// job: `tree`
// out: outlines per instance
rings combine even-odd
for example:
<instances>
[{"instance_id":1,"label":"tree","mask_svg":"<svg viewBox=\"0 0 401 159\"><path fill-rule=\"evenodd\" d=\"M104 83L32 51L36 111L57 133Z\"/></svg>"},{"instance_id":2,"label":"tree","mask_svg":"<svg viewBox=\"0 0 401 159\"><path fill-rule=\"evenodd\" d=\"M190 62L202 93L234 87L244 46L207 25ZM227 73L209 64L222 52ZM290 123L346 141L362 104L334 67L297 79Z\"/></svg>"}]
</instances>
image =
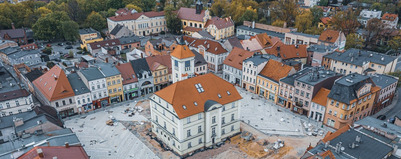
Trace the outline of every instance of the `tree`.
<instances>
[{"instance_id":1,"label":"tree","mask_svg":"<svg viewBox=\"0 0 401 159\"><path fill-rule=\"evenodd\" d=\"M357 16L355 12L351 9L347 9L349 10L337 12L337 14L335 14L329 22L332 26L335 29L344 32L345 35L352 34L350 33L355 33L360 24L357 20Z\"/></svg>"},{"instance_id":2,"label":"tree","mask_svg":"<svg viewBox=\"0 0 401 159\"><path fill-rule=\"evenodd\" d=\"M284 25L286 22L282 20L277 20L273 22L272 25L275 26L280 27L284 27Z\"/></svg>"},{"instance_id":3,"label":"tree","mask_svg":"<svg viewBox=\"0 0 401 159\"><path fill-rule=\"evenodd\" d=\"M50 13L43 17L40 17L33 26L32 28L34 33L34 36L39 39L46 40L58 39L63 38L62 25L61 21L62 22L70 21L70 19L67 14L68 13L57 11L56 12Z\"/></svg>"},{"instance_id":4,"label":"tree","mask_svg":"<svg viewBox=\"0 0 401 159\"><path fill-rule=\"evenodd\" d=\"M320 0L319 2L319 6L328 6L329 2L329 0Z\"/></svg>"},{"instance_id":5,"label":"tree","mask_svg":"<svg viewBox=\"0 0 401 159\"><path fill-rule=\"evenodd\" d=\"M142 8L144 12L152 11L153 7L154 9L156 5L156 0L142 0L143 6L140 8Z\"/></svg>"},{"instance_id":6,"label":"tree","mask_svg":"<svg viewBox=\"0 0 401 159\"><path fill-rule=\"evenodd\" d=\"M103 16L98 13L93 11L92 13L88 15L87 19L85 21L85 25L86 27L90 27L96 30L100 31L104 28L106 27L106 20Z\"/></svg>"},{"instance_id":7,"label":"tree","mask_svg":"<svg viewBox=\"0 0 401 159\"><path fill-rule=\"evenodd\" d=\"M364 43L364 39L357 35L358 34L353 33L352 34L348 34L346 37L346 43L345 48L346 50L352 48L362 49Z\"/></svg>"},{"instance_id":8,"label":"tree","mask_svg":"<svg viewBox=\"0 0 401 159\"><path fill-rule=\"evenodd\" d=\"M276 1L272 1L270 7L271 8L270 10L272 21L280 20L285 21L287 26L293 26L295 21L296 16L299 14L299 8L297 2L294 0L280 0Z\"/></svg>"},{"instance_id":9,"label":"tree","mask_svg":"<svg viewBox=\"0 0 401 159\"><path fill-rule=\"evenodd\" d=\"M377 18L372 18L374 19L370 19L367 23L366 29L368 33L366 40L365 48L368 44L372 44L374 43L373 39L377 38L377 37L381 31L382 31L384 26L381 20Z\"/></svg>"},{"instance_id":10,"label":"tree","mask_svg":"<svg viewBox=\"0 0 401 159\"><path fill-rule=\"evenodd\" d=\"M244 20L245 21L257 21L258 17L257 12L256 14L256 9L252 9L252 8L250 5L242 15L237 23L238 23L242 24Z\"/></svg>"},{"instance_id":11,"label":"tree","mask_svg":"<svg viewBox=\"0 0 401 159\"><path fill-rule=\"evenodd\" d=\"M68 12L69 17L74 21L83 21L85 15L83 13L83 9L82 11L78 4L77 0L67 0Z\"/></svg>"},{"instance_id":12,"label":"tree","mask_svg":"<svg viewBox=\"0 0 401 159\"><path fill-rule=\"evenodd\" d=\"M305 30L304 33L314 35L320 35L324 30L324 28L319 28L316 26L312 26L312 27Z\"/></svg>"},{"instance_id":13,"label":"tree","mask_svg":"<svg viewBox=\"0 0 401 159\"><path fill-rule=\"evenodd\" d=\"M401 48L401 36L396 36L394 37L390 40L388 42L389 47L394 50L400 50Z\"/></svg>"},{"instance_id":14,"label":"tree","mask_svg":"<svg viewBox=\"0 0 401 159\"><path fill-rule=\"evenodd\" d=\"M11 24L12 22L9 18L3 17L5 16L0 15L0 29L7 29L11 28Z\"/></svg>"},{"instance_id":15,"label":"tree","mask_svg":"<svg viewBox=\"0 0 401 159\"><path fill-rule=\"evenodd\" d=\"M179 34L181 32L182 24L181 20L179 19L177 14L174 11L173 13L174 9L173 6L166 6L165 9L165 16L168 30L172 33L177 34Z\"/></svg>"},{"instance_id":16,"label":"tree","mask_svg":"<svg viewBox=\"0 0 401 159\"><path fill-rule=\"evenodd\" d=\"M215 0L210 9L211 13L213 16L222 17L224 14L225 16L225 11L226 9L229 5L227 1L228 0Z\"/></svg>"},{"instance_id":17,"label":"tree","mask_svg":"<svg viewBox=\"0 0 401 159\"><path fill-rule=\"evenodd\" d=\"M262 18L258 21L258 23L267 24L267 19L264 17Z\"/></svg>"},{"instance_id":18,"label":"tree","mask_svg":"<svg viewBox=\"0 0 401 159\"><path fill-rule=\"evenodd\" d=\"M319 25L317 24L321 21L320 20L323 16L323 9L320 8L316 6L315 6L311 8L310 11L313 17L312 24L314 26Z\"/></svg>"},{"instance_id":19,"label":"tree","mask_svg":"<svg viewBox=\"0 0 401 159\"><path fill-rule=\"evenodd\" d=\"M62 30L64 39L68 41L75 41L79 36L78 31L79 33L79 26L76 22L72 21L64 21L66 22L62 22Z\"/></svg>"},{"instance_id":20,"label":"tree","mask_svg":"<svg viewBox=\"0 0 401 159\"><path fill-rule=\"evenodd\" d=\"M134 9L138 12L142 12L142 9L139 7L133 4L128 4L128 6L127 4L125 8L132 9Z\"/></svg>"},{"instance_id":21,"label":"tree","mask_svg":"<svg viewBox=\"0 0 401 159\"><path fill-rule=\"evenodd\" d=\"M124 6L121 0L107 0L107 8L111 8L118 9L124 7ZM105 8L104 10L106 10Z\"/></svg>"},{"instance_id":22,"label":"tree","mask_svg":"<svg viewBox=\"0 0 401 159\"><path fill-rule=\"evenodd\" d=\"M378 2L374 3L373 3L370 8L372 10L385 10L386 6L385 4Z\"/></svg>"},{"instance_id":23,"label":"tree","mask_svg":"<svg viewBox=\"0 0 401 159\"><path fill-rule=\"evenodd\" d=\"M297 16L295 22L295 29L296 27L298 32L303 32L308 29L312 27L312 23L313 17L311 12L309 11L305 11L305 12Z\"/></svg>"}]
</instances>

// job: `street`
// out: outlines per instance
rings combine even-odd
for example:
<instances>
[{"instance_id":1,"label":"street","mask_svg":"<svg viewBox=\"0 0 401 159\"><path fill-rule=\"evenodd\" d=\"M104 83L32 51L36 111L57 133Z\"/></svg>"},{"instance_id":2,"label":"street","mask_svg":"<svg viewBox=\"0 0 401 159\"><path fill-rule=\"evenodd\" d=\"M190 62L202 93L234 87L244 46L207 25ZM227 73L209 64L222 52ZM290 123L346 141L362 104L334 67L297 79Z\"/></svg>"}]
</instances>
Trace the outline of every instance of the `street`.
<instances>
[{"instance_id":1,"label":"street","mask_svg":"<svg viewBox=\"0 0 401 159\"><path fill-rule=\"evenodd\" d=\"M376 117L375 118L380 115L384 115L386 116L386 120L392 118L396 115L401 115L401 98L399 98L401 94L401 87L397 88L397 95L398 96L394 97L392 104L383 109L377 113L371 116L374 117Z\"/></svg>"}]
</instances>

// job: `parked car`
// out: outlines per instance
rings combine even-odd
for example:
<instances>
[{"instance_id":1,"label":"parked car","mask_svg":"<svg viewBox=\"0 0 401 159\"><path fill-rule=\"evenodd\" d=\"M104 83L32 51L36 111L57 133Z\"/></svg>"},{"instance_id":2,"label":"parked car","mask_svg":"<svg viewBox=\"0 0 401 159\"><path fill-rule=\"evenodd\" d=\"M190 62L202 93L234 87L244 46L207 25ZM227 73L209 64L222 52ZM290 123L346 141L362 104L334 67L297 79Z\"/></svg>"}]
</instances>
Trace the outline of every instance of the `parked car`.
<instances>
[{"instance_id":1,"label":"parked car","mask_svg":"<svg viewBox=\"0 0 401 159\"><path fill-rule=\"evenodd\" d=\"M66 49L70 49L74 48L70 45L69 45L64 48Z\"/></svg>"},{"instance_id":2,"label":"parked car","mask_svg":"<svg viewBox=\"0 0 401 159\"><path fill-rule=\"evenodd\" d=\"M70 42L66 42L66 45L72 45L72 43Z\"/></svg>"},{"instance_id":3,"label":"parked car","mask_svg":"<svg viewBox=\"0 0 401 159\"><path fill-rule=\"evenodd\" d=\"M390 123L394 124L395 121L395 117L390 118L388 119L388 123Z\"/></svg>"},{"instance_id":4,"label":"parked car","mask_svg":"<svg viewBox=\"0 0 401 159\"><path fill-rule=\"evenodd\" d=\"M63 46L65 44L62 43L58 43L59 46Z\"/></svg>"},{"instance_id":5,"label":"parked car","mask_svg":"<svg viewBox=\"0 0 401 159\"><path fill-rule=\"evenodd\" d=\"M380 120L385 120L386 118L386 116L384 115L380 115L376 118Z\"/></svg>"}]
</instances>

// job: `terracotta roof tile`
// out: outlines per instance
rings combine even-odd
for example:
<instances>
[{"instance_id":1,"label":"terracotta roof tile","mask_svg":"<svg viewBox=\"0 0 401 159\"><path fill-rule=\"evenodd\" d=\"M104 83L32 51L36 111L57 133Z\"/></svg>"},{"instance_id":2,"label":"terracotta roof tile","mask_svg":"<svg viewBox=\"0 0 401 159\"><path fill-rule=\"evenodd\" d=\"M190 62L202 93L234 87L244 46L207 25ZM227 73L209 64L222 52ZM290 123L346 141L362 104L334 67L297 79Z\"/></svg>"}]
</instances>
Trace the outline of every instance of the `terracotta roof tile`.
<instances>
[{"instance_id":1,"label":"terracotta roof tile","mask_svg":"<svg viewBox=\"0 0 401 159\"><path fill-rule=\"evenodd\" d=\"M120 72L123 79L122 81L123 85L133 83L138 82L138 78L137 78L135 73L132 67L131 63L125 63L121 64L117 64L116 67Z\"/></svg>"},{"instance_id":2,"label":"terracotta roof tile","mask_svg":"<svg viewBox=\"0 0 401 159\"><path fill-rule=\"evenodd\" d=\"M339 37L340 33L339 31L327 29L328 30L323 31L319 37L318 41L319 40L320 41L332 43L335 43L336 41Z\"/></svg>"},{"instance_id":3,"label":"terracotta roof tile","mask_svg":"<svg viewBox=\"0 0 401 159\"><path fill-rule=\"evenodd\" d=\"M291 71L295 72L294 68L290 66L284 64L278 61L270 59L265 66L261 71L259 74L261 76L272 80L276 82L277 82L282 78L286 77L287 76L291 73Z\"/></svg>"},{"instance_id":4,"label":"terracotta roof tile","mask_svg":"<svg viewBox=\"0 0 401 159\"><path fill-rule=\"evenodd\" d=\"M158 96L165 100L172 105L179 119L182 119L205 111L205 103L211 100L223 105L242 99L242 98L233 85L217 76L211 73L203 75L177 82L155 93ZM199 83L205 92L199 93L195 85ZM217 95L220 94L221 98ZM194 105L196 101L197 105ZM185 105L186 109L183 108Z\"/></svg>"},{"instance_id":5,"label":"terracotta roof tile","mask_svg":"<svg viewBox=\"0 0 401 159\"><path fill-rule=\"evenodd\" d=\"M193 47L199 48L197 47L201 45L206 49L207 52L218 55L219 54L225 53L229 52L223 47L223 45L218 42L213 40L203 39L199 39L191 37L185 36L184 35L184 39L188 44L188 46Z\"/></svg>"},{"instance_id":6,"label":"terracotta roof tile","mask_svg":"<svg viewBox=\"0 0 401 159\"><path fill-rule=\"evenodd\" d=\"M233 67L237 69L242 70L242 66L243 60L247 59L247 58L252 56L254 54L251 52L240 48L234 47L233 49L226 58L223 62L226 65Z\"/></svg>"},{"instance_id":7,"label":"terracotta roof tile","mask_svg":"<svg viewBox=\"0 0 401 159\"><path fill-rule=\"evenodd\" d=\"M327 103L327 97L330 92L331 91L325 88L321 88L312 100L312 102L313 102L325 107Z\"/></svg>"},{"instance_id":8,"label":"terracotta roof tile","mask_svg":"<svg viewBox=\"0 0 401 159\"><path fill-rule=\"evenodd\" d=\"M214 17L208 20L207 21L205 25L205 29L206 28L210 25L215 25L217 29L221 29L229 27L234 26L234 23L231 18L228 17L224 18Z\"/></svg>"},{"instance_id":9,"label":"terracotta roof tile","mask_svg":"<svg viewBox=\"0 0 401 159\"><path fill-rule=\"evenodd\" d=\"M120 21L131 20L135 20L142 16L143 15L150 18L153 17L164 16L164 12L156 12L153 11L149 12L133 13L129 13L116 16L111 17L107 18L113 21Z\"/></svg>"},{"instance_id":10,"label":"terracotta roof tile","mask_svg":"<svg viewBox=\"0 0 401 159\"><path fill-rule=\"evenodd\" d=\"M326 25L331 21L331 17L323 17L320 19L322 23Z\"/></svg>"},{"instance_id":11,"label":"terracotta roof tile","mask_svg":"<svg viewBox=\"0 0 401 159\"><path fill-rule=\"evenodd\" d=\"M67 97L71 97L75 95L66 75L62 69L57 65L54 66L54 67L32 82L49 101L52 101L65 98Z\"/></svg>"},{"instance_id":12,"label":"terracotta roof tile","mask_svg":"<svg viewBox=\"0 0 401 159\"><path fill-rule=\"evenodd\" d=\"M240 41L244 49L249 49L251 51L259 50L270 47L274 44L272 41L271 37L269 37L266 33L263 33L252 36L251 35L250 39Z\"/></svg>"},{"instance_id":13,"label":"terracotta roof tile","mask_svg":"<svg viewBox=\"0 0 401 159\"><path fill-rule=\"evenodd\" d=\"M392 21L397 20L395 19L399 16L396 14L385 13L384 15L383 13L382 20Z\"/></svg>"},{"instance_id":14,"label":"terracotta roof tile","mask_svg":"<svg viewBox=\"0 0 401 159\"><path fill-rule=\"evenodd\" d=\"M194 21L203 22L203 18L205 15L205 10L203 10L202 9L201 14L196 14L196 9L194 8L188 8L182 7L178 10L178 14L177 12L179 18L183 20L189 20Z\"/></svg>"},{"instance_id":15,"label":"terracotta roof tile","mask_svg":"<svg viewBox=\"0 0 401 159\"><path fill-rule=\"evenodd\" d=\"M89 159L89 158L82 146L69 146L71 147L67 148L64 146L38 146L33 148L18 158L19 159L54 159L53 157L57 156L57 158L64 159L68 159L66 158L73 159ZM44 157L39 157L38 153L37 152L38 149L41 149L44 155Z\"/></svg>"},{"instance_id":16,"label":"terracotta roof tile","mask_svg":"<svg viewBox=\"0 0 401 159\"><path fill-rule=\"evenodd\" d=\"M172 72L171 57L170 55L160 55L158 56L152 56L146 57L146 60L148 64L151 71L155 71L156 70L158 66L162 65L168 67L169 74L170 73Z\"/></svg>"},{"instance_id":17,"label":"terracotta roof tile","mask_svg":"<svg viewBox=\"0 0 401 159\"><path fill-rule=\"evenodd\" d=\"M200 28L190 27L186 27L182 30L192 32L197 32L203 30Z\"/></svg>"},{"instance_id":18,"label":"terracotta roof tile","mask_svg":"<svg viewBox=\"0 0 401 159\"><path fill-rule=\"evenodd\" d=\"M91 48L91 49L95 50L96 49L100 49L101 47L105 47L105 46L109 47L113 46L120 45L120 43L119 39L109 39L111 40L107 40L95 42L89 44Z\"/></svg>"},{"instance_id":19,"label":"terracotta roof tile","mask_svg":"<svg viewBox=\"0 0 401 159\"><path fill-rule=\"evenodd\" d=\"M325 144L328 141L330 141L334 139L343 133L350 129L350 125L347 124L336 131L334 132L329 131L322 140Z\"/></svg>"},{"instance_id":20,"label":"terracotta roof tile","mask_svg":"<svg viewBox=\"0 0 401 159\"><path fill-rule=\"evenodd\" d=\"M170 55L175 57L179 59L184 59L186 58L195 57L195 53L194 55L192 51L191 51L187 45L177 45L175 49L174 49Z\"/></svg>"},{"instance_id":21,"label":"terracotta roof tile","mask_svg":"<svg viewBox=\"0 0 401 159\"><path fill-rule=\"evenodd\" d=\"M288 59L297 58L305 58L308 56L307 53L307 45L286 45L280 41L279 41L273 45L273 47L264 50L267 52L267 53L278 57L280 56L280 58L284 60Z\"/></svg>"}]
</instances>

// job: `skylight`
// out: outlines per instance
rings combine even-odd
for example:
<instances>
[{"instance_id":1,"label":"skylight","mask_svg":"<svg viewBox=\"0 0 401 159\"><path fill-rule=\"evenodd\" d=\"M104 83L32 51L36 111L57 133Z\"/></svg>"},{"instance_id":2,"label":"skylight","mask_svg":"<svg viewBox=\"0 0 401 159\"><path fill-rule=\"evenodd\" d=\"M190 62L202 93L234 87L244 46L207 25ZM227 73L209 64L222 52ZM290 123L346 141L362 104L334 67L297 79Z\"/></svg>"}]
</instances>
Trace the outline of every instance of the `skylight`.
<instances>
[{"instance_id":1,"label":"skylight","mask_svg":"<svg viewBox=\"0 0 401 159\"><path fill-rule=\"evenodd\" d=\"M182 106L185 111L186 109L188 108L184 105Z\"/></svg>"},{"instance_id":2,"label":"skylight","mask_svg":"<svg viewBox=\"0 0 401 159\"><path fill-rule=\"evenodd\" d=\"M204 90L201 84L199 83L197 84L195 84L195 86L198 92L200 93L204 92Z\"/></svg>"},{"instance_id":3,"label":"skylight","mask_svg":"<svg viewBox=\"0 0 401 159\"><path fill-rule=\"evenodd\" d=\"M197 106L198 105L197 102L194 102L194 105Z\"/></svg>"},{"instance_id":4,"label":"skylight","mask_svg":"<svg viewBox=\"0 0 401 159\"><path fill-rule=\"evenodd\" d=\"M218 94L218 97L221 98L221 96L222 95Z\"/></svg>"},{"instance_id":5,"label":"skylight","mask_svg":"<svg viewBox=\"0 0 401 159\"><path fill-rule=\"evenodd\" d=\"M227 93L228 95L232 95L231 94L228 90Z\"/></svg>"}]
</instances>

